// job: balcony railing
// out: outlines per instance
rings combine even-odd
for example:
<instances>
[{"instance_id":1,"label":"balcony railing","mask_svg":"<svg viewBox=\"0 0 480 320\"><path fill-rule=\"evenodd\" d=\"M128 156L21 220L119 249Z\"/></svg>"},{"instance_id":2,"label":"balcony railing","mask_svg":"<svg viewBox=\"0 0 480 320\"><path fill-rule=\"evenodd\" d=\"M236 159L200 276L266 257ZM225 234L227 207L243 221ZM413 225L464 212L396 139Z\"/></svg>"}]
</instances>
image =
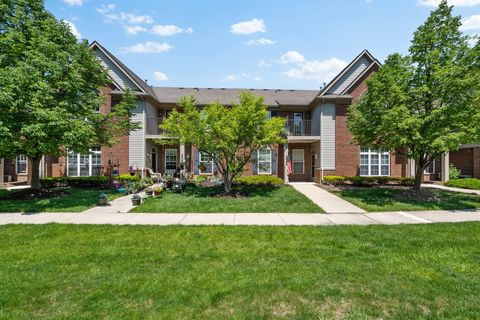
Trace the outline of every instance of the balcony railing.
<instances>
[{"instance_id":1,"label":"balcony railing","mask_svg":"<svg viewBox=\"0 0 480 320\"><path fill-rule=\"evenodd\" d=\"M319 121L317 125L315 122L312 126L312 120L290 119L286 121L286 129L288 133L288 135L293 136L319 136L320 134L320 125Z\"/></svg>"}]
</instances>

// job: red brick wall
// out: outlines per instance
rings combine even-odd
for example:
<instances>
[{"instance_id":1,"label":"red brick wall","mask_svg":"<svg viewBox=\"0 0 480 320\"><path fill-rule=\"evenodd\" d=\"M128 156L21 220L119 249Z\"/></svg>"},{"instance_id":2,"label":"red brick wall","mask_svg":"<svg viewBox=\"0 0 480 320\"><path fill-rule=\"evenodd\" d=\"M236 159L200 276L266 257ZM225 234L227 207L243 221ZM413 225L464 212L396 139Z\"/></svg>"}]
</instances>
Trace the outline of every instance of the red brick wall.
<instances>
[{"instance_id":1,"label":"red brick wall","mask_svg":"<svg viewBox=\"0 0 480 320\"><path fill-rule=\"evenodd\" d=\"M455 151L450 152L449 157L450 161L454 166L460 170L462 175L466 175L473 176L474 174L474 151L473 147L468 149L462 149Z\"/></svg>"},{"instance_id":2,"label":"red brick wall","mask_svg":"<svg viewBox=\"0 0 480 320\"><path fill-rule=\"evenodd\" d=\"M476 147L478 148L474 148L473 163L474 172L473 173L474 178L480 178L480 148Z\"/></svg>"},{"instance_id":3,"label":"red brick wall","mask_svg":"<svg viewBox=\"0 0 480 320\"><path fill-rule=\"evenodd\" d=\"M304 151L304 173L302 174L296 174L292 173L289 177L289 181L295 182L296 181L309 181L313 180L311 173L312 161L311 143L291 143L288 145L289 149L289 154L292 155L293 149L303 149ZM292 165L292 172L293 170L293 163Z\"/></svg>"}]
</instances>

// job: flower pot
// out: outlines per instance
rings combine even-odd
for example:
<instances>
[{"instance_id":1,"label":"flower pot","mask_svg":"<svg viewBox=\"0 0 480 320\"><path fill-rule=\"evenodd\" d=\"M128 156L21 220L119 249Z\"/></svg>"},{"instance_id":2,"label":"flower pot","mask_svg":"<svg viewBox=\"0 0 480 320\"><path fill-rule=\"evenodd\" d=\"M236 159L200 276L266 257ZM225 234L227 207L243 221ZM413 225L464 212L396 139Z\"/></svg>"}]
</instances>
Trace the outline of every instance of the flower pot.
<instances>
[{"instance_id":1,"label":"flower pot","mask_svg":"<svg viewBox=\"0 0 480 320\"><path fill-rule=\"evenodd\" d=\"M99 198L97 204L99 206L104 206L108 204L108 199L106 198Z\"/></svg>"},{"instance_id":2,"label":"flower pot","mask_svg":"<svg viewBox=\"0 0 480 320\"><path fill-rule=\"evenodd\" d=\"M141 199L133 199L132 197L132 204L133 206L137 206L140 205L141 201Z\"/></svg>"}]
</instances>

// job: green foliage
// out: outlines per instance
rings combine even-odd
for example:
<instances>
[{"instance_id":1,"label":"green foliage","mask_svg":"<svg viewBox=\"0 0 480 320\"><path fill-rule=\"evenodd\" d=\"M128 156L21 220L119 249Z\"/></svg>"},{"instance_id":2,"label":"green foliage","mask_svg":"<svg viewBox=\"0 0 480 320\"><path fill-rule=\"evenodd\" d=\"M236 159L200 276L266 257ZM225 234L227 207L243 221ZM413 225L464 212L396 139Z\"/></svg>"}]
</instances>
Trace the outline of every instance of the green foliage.
<instances>
[{"instance_id":1,"label":"green foliage","mask_svg":"<svg viewBox=\"0 0 480 320\"><path fill-rule=\"evenodd\" d=\"M193 178L193 182L196 184L201 184L207 181L208 180L207 176L203 175L198 175Z\"/></svg>"},{"instance_id":2,"label":"green foliage","mask_svg":"<svg viewBox=\"0 0 480 320\"><path fill-rule=\"evenodd\" d=\"M458 149L461 144L477 142L480 138L480 108L478 108L480 97L480 45L470 48L467 42L469 38L460 32L461 21L459 16L452 16L452 8L443 0L437 10L433 11L425 23L415 32L409 52L405 57L397 53L389 56L379 71L368 80L368 92L348 111L348 126L355 139L360 145L385 147L391 150L402 149L405 156L416 161L417 166L415 187L418 191L425 166L445 152Z\"/></svg>"},{"instance_id":3,"label":"green foliage","mask_svg":"<svg viewBox=\"0 0 480 320\"><path fill-rule=\"evenodd\" d=\"M132 182L139 181L141 180L140 176L136 174L134 175L133 176L128 173L126 174L122 174L116 177L115 176L115 180L117 180L121 182Z\"/></svg>"},{"instance_id":4,"label":"green foliage","mask_svg":"<svg viewBox=\"0 0 480 320\"><path fill-rule=\"evenodd\" d=\"M98 93L109 81L107 73L93 53L86 41L79 42L71 32L67 23L58 20L44 8L43 1L35 0L5 0L0 6L0 89L0 157L13 158L20 154L28 156L32 163L32 187L38 187L39 175L38 164L43 154L65 155L66 151L85 152L93 145L110 145L115 141L114 137L137 127L129 121L130 110L134 108L134 97L131 93L126 94L122 103L117 104L112 113L104 114L96 112L102 104L104 98Z\"/></svg>"},{"instance_id":5,"label":"green foliage","mask_svg":"<svg viewBox=\"0 0 480 320\"><path fill-rule=\"evenodd\" d=\"M461 170L457 169L454 164L450 163L449 166L449 180L455 180L460 178L461 174Z\"/></svg>"},{"instance_id":6,"label":"green foliage","mask_svg":"<svg viewBox=\"0 0 480 320\"><path fill-rule=\"evenodd\" d=\"M284 181L280 178L275 176L267 175L253 175L255 176L250 176L242 177L235 179L235 182L240 184L247 185L283 185Z\"/></svg>"},{"instance_id":7,"label":"green foliage","mask_svg":"<svg viewBox=\"0 0 480 320\"><path fill-rule=\"evenodd\" d=\"M263 97L256 97L248 92L242 92L239 97L239 103L228 107L217 102L202 108L198 107L193 97L184 97L180 100L179 105L180 112L175 109L161 126L174 141L187 144L193 144L199 150L212 158L224 182L226 192L230 191L232 181L242 173L246 164L251 161L253 153L263 146L284 142L282 135L286 120L276 117L268 119L267 107L264 103ZM158 141L167 144L173 142L169 139Z\"/></svg>"},{"instance_id":8,"label":"green foliage","mask_svg":"<svg viewBox=\"0 0 480 320\"><path fill-rule=\"evenodd\" d=\"M45 188L50 188L54 187L67 186L81 188L87 188L104 187L110 184L110 180L109 177L103 176L89 176L87 177L46 177L40 179L40 185Z\"/></svg>"},{"instance_id":9,"label":"green foliage","mask_svg":"<svg viewBox=\"0 0 480 320\"><path fill-rule=\"evenodd\" d=\"M458 188L469 189L476 190L480 190L480 179L472 178L467 178L463 179L451 180L445 183L446 186Z\"/></svg>"},{"instance_id":10,"label":"green foliage","mask_svg":"<svg viewBox=\"0 0 480 320\"><path fill-rule=\"evenodd\" d=\"M354 176L350 177L346 176L324 176L324 182L330 184L336 185L340 185L349 184L359 186L365 186L388 185L395 185L412 186L414 183L414 178L406 177L389 177L381 176L377 177L365 176Z\"/></svg>"}]
</instances>

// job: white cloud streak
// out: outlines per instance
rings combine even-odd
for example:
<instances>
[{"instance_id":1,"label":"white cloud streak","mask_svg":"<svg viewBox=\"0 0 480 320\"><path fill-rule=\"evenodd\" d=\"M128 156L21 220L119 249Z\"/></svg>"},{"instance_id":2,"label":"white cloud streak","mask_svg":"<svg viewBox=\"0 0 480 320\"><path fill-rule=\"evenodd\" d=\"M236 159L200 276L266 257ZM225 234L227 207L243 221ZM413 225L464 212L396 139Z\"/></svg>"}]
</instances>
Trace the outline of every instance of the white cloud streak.
<instances>
[{"instance_id":1,"label":"white cloud streak","mask_svg":"<svg viewBox=\"0 0 480 320\"><path fill-rule=\"evenodd\" d=\"M175 48L167 42L160 43L158 42L147 41L149 42L139 43L131 46L125 47L122 50L123 53L160 53L169 51Z\"/></svg>"},{"instance_id":2,"label":"white cloud streak","mask_svg":"<svg viewBox=\"0 0 480 320\"><path fill-rule=\"evenodd\" d=\"M462 21L462 25L460 29L464 31L473 30L479 30L480 28L480 15L473 15L467 18Z\"/></svg>"},{"instance_id":3,"label":"white cloud streak","mask_svg":"<svg viewBox=\"0 0 480 320\"><path fill-rule=\"evenodd\" d=\"M276 43L276 41L269 39L265 38L261 38L259 39L253 39L246 42L245 44L250 46L259 45L272 45Z\"/></svg>"},{"instance_id":4,"label":"white cloud streak","mask_svg":"<svg viewBox=\"0 0 480 320\"><path fill-rule=\"evenodd\" d=\"M480 0L449 0L447 4L452 5L459 7L468 7L475 6L480 4ZM442 0L417 0L417 4L422 6L435 7L439 5L441 1Z\"/></svg>"},{"instance_id":5,"label":"white cloud streak","mask_svg":"<svg viewBox=\"0 0 480 320\"><path fill-rule=\"evenodd\" d=\"M168 78L166 74L162 72L158 71L155 71L153 74L154 81L155 80L160 81L164 81L168 80Z\"/></svg>"},{"instance_id":6,"label":"white cloud streak","mask_svg":"<svg viewBox=\"0 0 480 320\"><path fill-rule=\"evenodd\" d=\"M230 27L230 31L231 33L244 35L249 34L260 32L266 32L266 27L264 21L261 19L254 18L256 19L253 19L248 21L244 21L234 24Z\"/></svg>"},{"instance_id":7,"label":"white cloud streak","mask_svg":"<svg viewBox=\"0 0 480 320\"><path fill-rule=\"evenodd\" d=\"M64 3L71 6L82 6L84 4L84 0L63 0Z\"/></svg>"}]
</instances>

